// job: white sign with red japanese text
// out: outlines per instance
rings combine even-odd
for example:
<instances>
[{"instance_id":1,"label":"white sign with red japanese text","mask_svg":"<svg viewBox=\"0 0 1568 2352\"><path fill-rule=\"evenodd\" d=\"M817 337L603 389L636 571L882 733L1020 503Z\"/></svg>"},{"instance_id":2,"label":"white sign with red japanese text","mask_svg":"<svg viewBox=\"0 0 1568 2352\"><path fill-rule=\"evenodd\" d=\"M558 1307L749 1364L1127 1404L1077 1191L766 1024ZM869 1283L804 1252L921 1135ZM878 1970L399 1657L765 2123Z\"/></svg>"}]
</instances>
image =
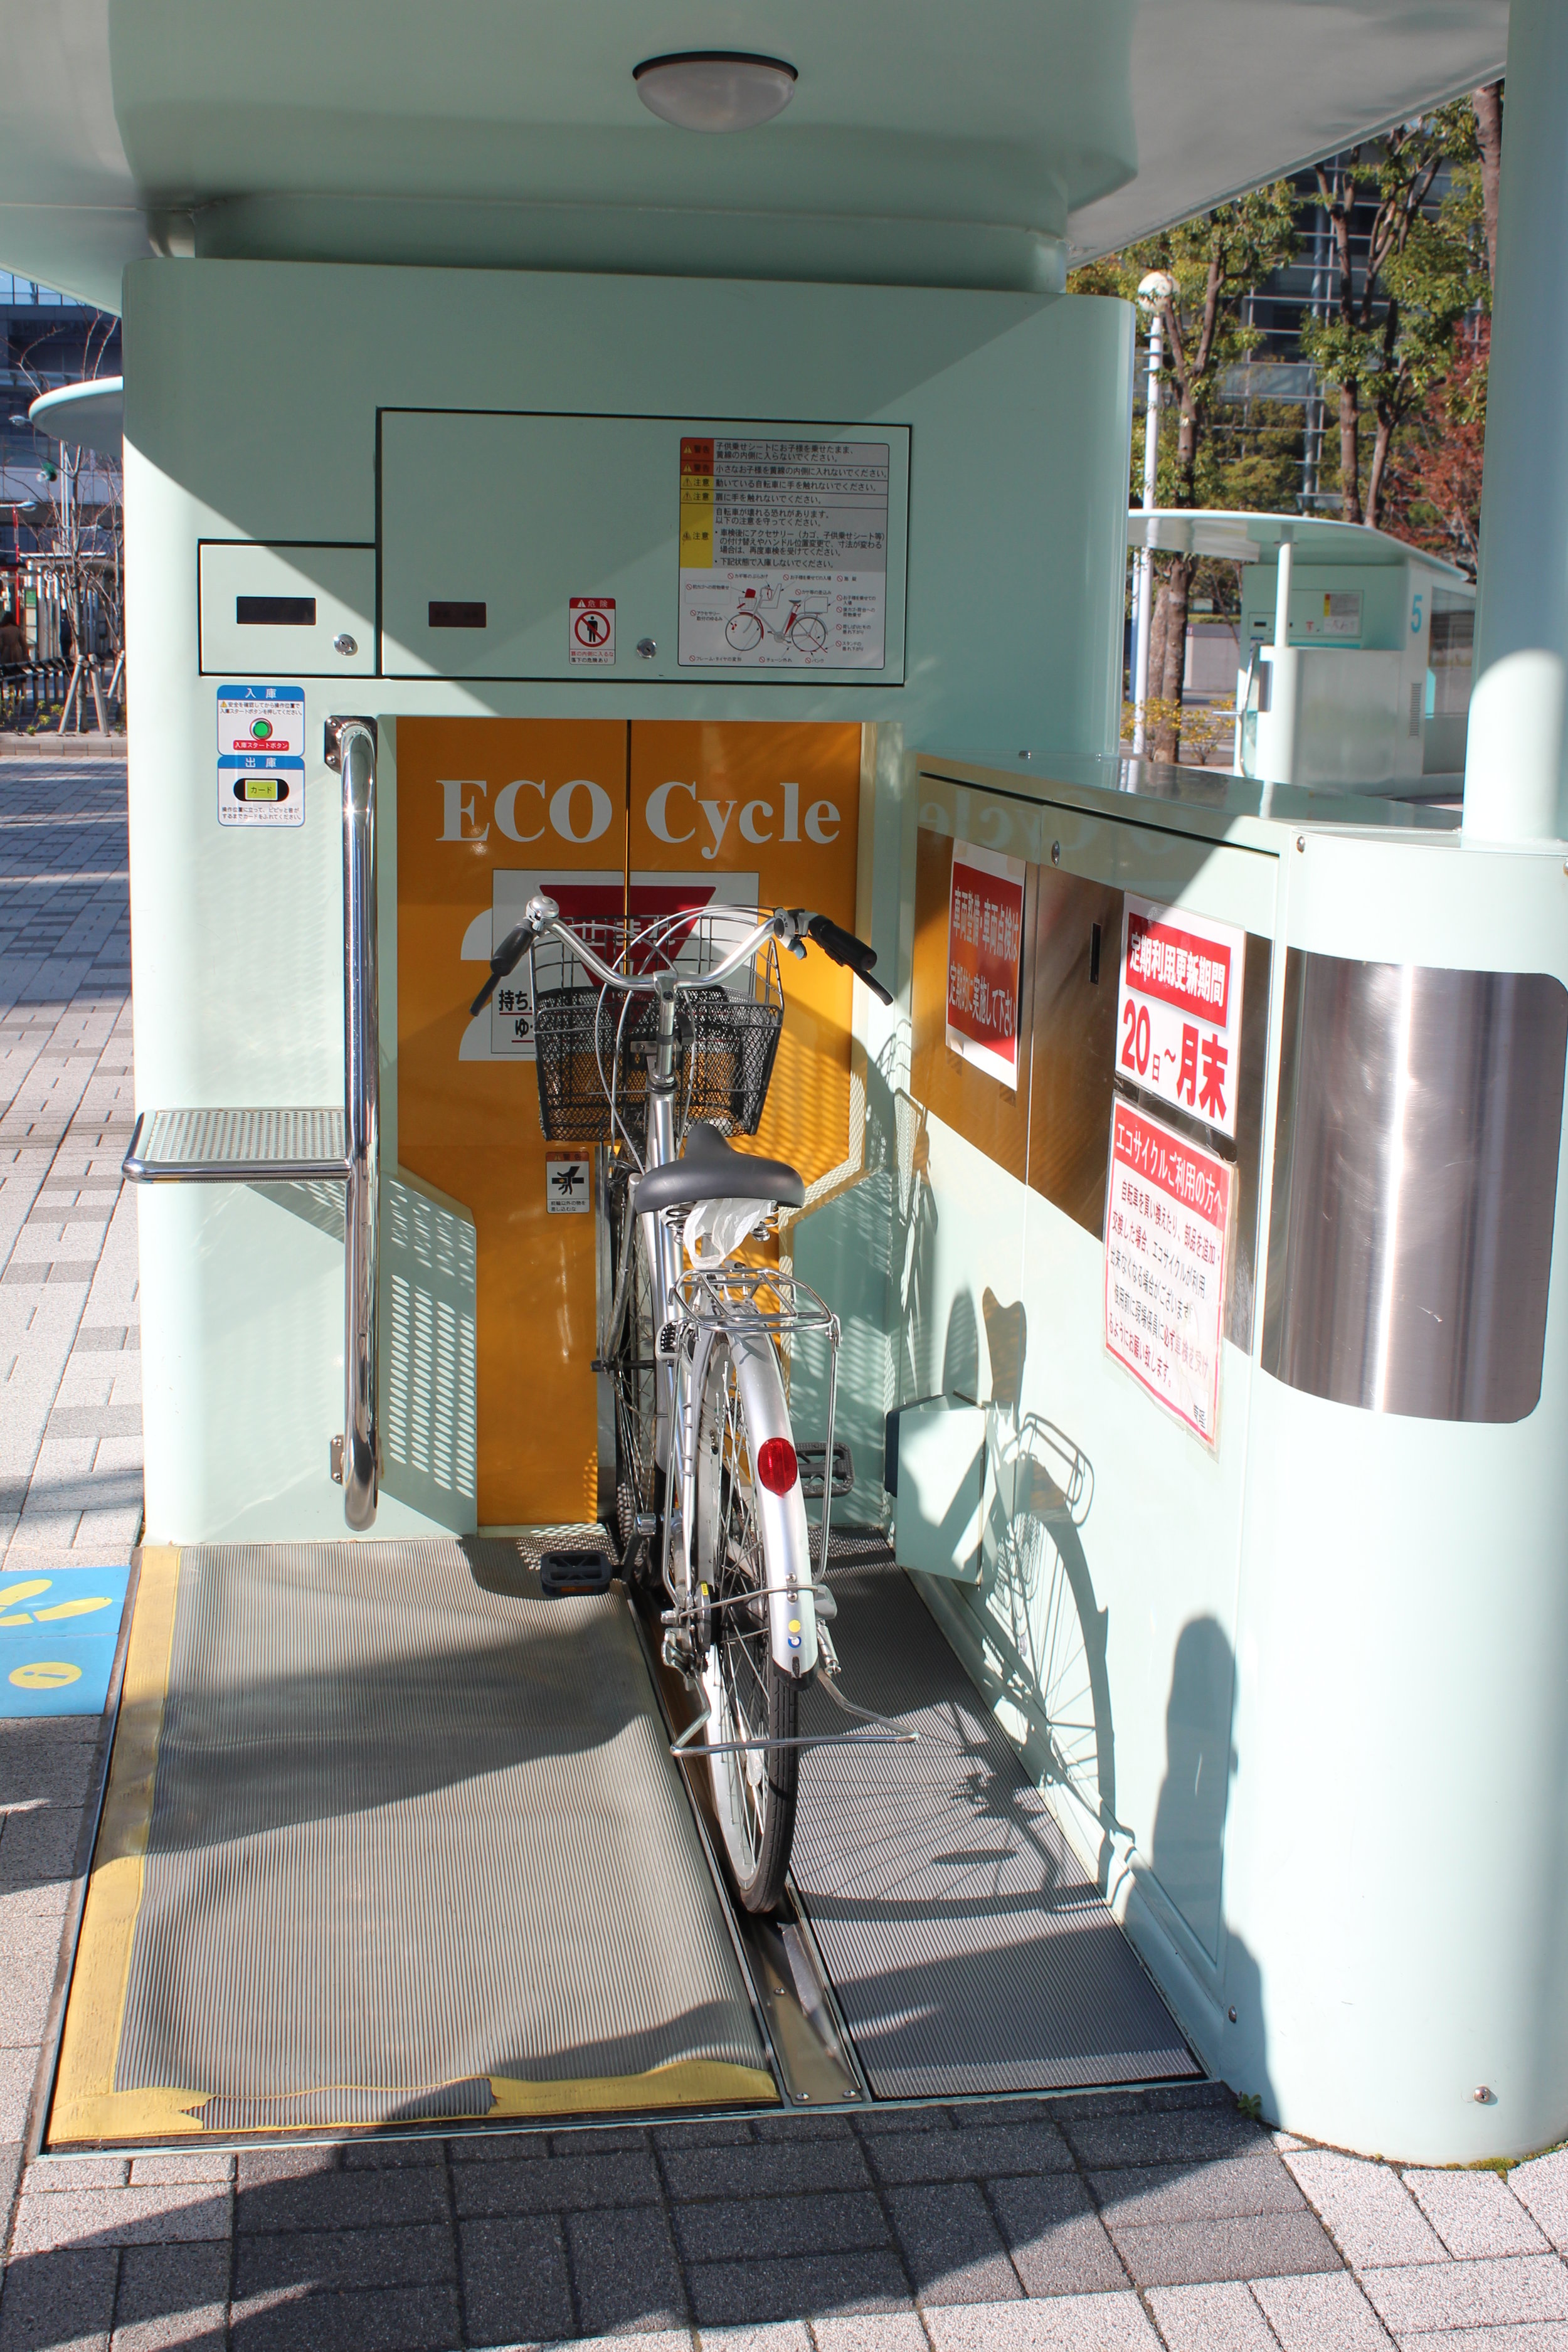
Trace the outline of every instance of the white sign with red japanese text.
<instances>
[{"instance_id":1,"label":"white sign with red japanese text","mask_svg":"<svg viewBox=\"0 0 1568 2352\"><path fill-rule=\"evenodd\" d=\"M1105 1337L1107 1349L1153 1396L1210 1447L1216 1447L1220 1357L1234 1178L1230 1165L1120 1098L1114 1102L1105 1235Z\"/></svg>"},{"instance_id":2,"label":"white sign with red japanese text","mask_svg":"<svg viewBox=\"0 0 1568 2352\"><path fill-rule=\"evenodd\" d=\"M1128 896L1125 906L1117 1027L1116 1066L1118 1076L1205 1121L1225 1135L1235 1137L1246 933L1206 918Z\"/></svg>"},{"instance_id":3,"label":"white sign with red japanese text","mask_svg":"<svg viewBox=\"0 0 1568 2352\"><path fill-rule=\"evenodd\" d=\"M962 842L954 842L951 880L945 1041L962 1057L1016 1091L1017 1085L1017 1026L1025 893L1025 862Z\"/></svg>"}]
</instances>

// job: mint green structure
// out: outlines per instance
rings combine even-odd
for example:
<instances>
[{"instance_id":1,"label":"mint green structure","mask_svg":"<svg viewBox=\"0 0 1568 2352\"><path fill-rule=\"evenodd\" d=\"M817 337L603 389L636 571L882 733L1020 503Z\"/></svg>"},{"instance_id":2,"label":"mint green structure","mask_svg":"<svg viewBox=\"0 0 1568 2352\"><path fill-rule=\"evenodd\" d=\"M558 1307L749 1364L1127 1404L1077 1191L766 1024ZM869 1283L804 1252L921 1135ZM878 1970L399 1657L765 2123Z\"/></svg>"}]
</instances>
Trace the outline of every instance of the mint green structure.
<instances>
[{"instance_id":1,"label":"mint green structure","mask_svg":"<svg viewBox=\"0 0 1568 2352\"><path fill-rule=\"evenodd\" d=\"M1325 42L1318 0L1253 0L1246 38L1206 4L829 8L806 0L770 29L801 76L787 115L733 140L689 138L640 109L631 73L647 51L750 41L734 11L679 0L650 25L520 5L383 21L322 8L117 5L68 52L66 18L0 0L14 69L0 99L0 261L124 310L132 924L139 1108L333 1104L344 1089L342 785L323 761L326 720L363 715L379 728L382 1538L475 1526L474 1230L397 1160L397 722L415 714L855 719L877 730L860 832L859 917L897 1003L856 1003L865 1113L860 1178L790 1229L794 1265L844 1316L838 1413L858 1465L849 1517L909 1528L910 1491L888 1492L903 1415L937 1406L974 1440L979 1552L921 1590L1039 1780L1204 2062L1274 2121L1330 2144L1440 2164L1527 2152L1568 2134L1564 1402L1568 1376L1562 1147L1568 943L1563 772L1567 454L1549 343L1568 314L1561 205L1568 41L1557 0L1456 0L1414 25L1401 0L1366 0ZM1133 320L1123 305L1066 295L1067 268L1496 75L1516 46L1500 266L1476 699L1461 813L1355 790L1420 782L1438 762L1378 754L1331 791L1140 767L1118 759ZM1090 1155L1118 1098L1103 1032L1129 895L1233 926L1247 936L1245 1117L1230 1155L1239 1191L1215 1448L1201 1445L1109 1355L1094 1189L1065 1206L1045 1157L1013 1174L914 1091L916 877L921 833L1020 858L1065 974L1045 1029ZM150 1186L140 1201L148 1537L179 1542L342 1538L343 1194L301 1183ZM675 644L676 499L647 478L646 439L714 419L908 435L907 536L897 659L862 683L681 677ZM482 556L516 590L519 640L559 603L561 543L580 531L580 593L617 597L621 659L587 678L536 656L500 677L439 675L404 635L412 560ZM297 683L307 708L302 826L219 828L214 768L217 687ZM1404 579L1382 638L1300 656L1397 662L1396 713L1427 673ZM310 630L226 638L237 596L313 595Z\"/></svg>"},{"instance_id":2,"label":"mint green structure","mask_svg":"<svg viewBox=\"0 0 1568 2352\"><path fill-rule=\"evenodd\" d=\"M132 688L149 716L132 739L130 793L142 1108L331 1104L342 1091L341 786L322 762L325 719L362 712L380 721L381 1108L387 1226L382 1255L382 1391L387 1459L378 1536L474 1525L472 1226L397 1166L395 719L416 713L845 719L909 734L1026 740L1050 721L1085 751L1107 740L1117 701L1122 543L1116 530L1128 425L1131 316L1098 299L150 260L127 272L129 616ZM142 1223L148 1529L172 1540L281 1540L338 1534L343 1517L328 1451L342 1423L342 1196L296 1186L149 1189ZM679 420L729 415L905 427L914 454L906 577L889 605L892 684L687 682L674 664ZM220 829L214 774L216 688L248 673L302 686L307 705L303 826ZM513 679L417 677L389 620L423 580L489 567L541 626L521 637ZM555 511L532 530L516 510L531 477L501 458L471 472L469 436L509 421L578 419L575 455L552 448ZM574 589L619 598L616 667L573 677L566 664L562 543ZM308 404L279 404L273 375L237 362L258 318L280 319L322 361ZM236 594L312 593L316 625L235 634ZM1001 510L1033 520L1005 546L986 523ZM463 406L453 406L447 353L468 354ZM1082 549L1072 570L1037 562L1044 545ZM458 1337L424 1359L419 1332L447 1325Z\"/></svg>"}]
</instances>

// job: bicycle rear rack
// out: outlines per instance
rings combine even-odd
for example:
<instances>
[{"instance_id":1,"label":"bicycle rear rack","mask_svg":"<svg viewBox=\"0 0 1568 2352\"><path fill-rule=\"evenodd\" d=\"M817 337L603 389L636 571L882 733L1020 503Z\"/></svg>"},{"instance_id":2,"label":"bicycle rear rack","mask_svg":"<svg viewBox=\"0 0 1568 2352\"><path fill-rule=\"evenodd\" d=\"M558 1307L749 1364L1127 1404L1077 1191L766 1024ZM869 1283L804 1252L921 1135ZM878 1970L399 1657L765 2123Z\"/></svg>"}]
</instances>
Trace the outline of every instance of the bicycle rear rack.
<instances>
[{"instance_id":1,"label":"bicycle rear rack","mask_svg":"<svg viewBox=\"0 0 1568 2352\"><path fill-rule=\"evenodd\" d=\"M345 1519L356 1532L369 1528L376 1516L379 1472L377 1411L377 1246L379 1218L379 1134L375 844L376 731L374 719L347 717L326 721L324 761L342 776L342 821L345 1071L343 1108L173 1109L139 1113L121 1170L128 1181L139 1183L337 1181L345 1184L344 1286L345 1433L331 1442L331 1475L343 1487Z\"/></svg>"}]
</instances>

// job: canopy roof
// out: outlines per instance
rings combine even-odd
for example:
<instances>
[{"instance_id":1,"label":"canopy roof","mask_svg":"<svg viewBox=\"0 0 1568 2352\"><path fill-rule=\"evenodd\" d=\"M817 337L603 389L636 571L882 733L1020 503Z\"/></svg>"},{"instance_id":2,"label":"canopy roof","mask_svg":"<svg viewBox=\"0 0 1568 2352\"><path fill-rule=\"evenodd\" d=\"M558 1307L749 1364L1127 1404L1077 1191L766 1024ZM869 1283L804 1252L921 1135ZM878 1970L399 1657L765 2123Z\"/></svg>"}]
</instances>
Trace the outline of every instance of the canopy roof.
<instances>
[{"instance_id":1,"label":"canopy roof","mask_svg":"<svg viewBox=\"0 0 1568 2352\"><path fill-rule=\"evenodd\" d=\"M28 420L36 426L65 443L85 446L120 460L123 426L123 378L116 376L80 382L58 388L36 399L28 407Z\"/></svg>"},{"instance_id":2,"label":"canopy roof","mask_svg":"<svg viewBox=\"0 0 1568 2352\"><path fill-rule=\"evenodd\" d=\"M1289 537L1301 562L1366 567L1392 567L1414 560L1447 577L1468 585L1468 576L1461 568L1381 530L1334 519L1233 510L1163 509L1151 511L1134 510L1128 517L1129 547L1226 559L1243 563L1277 562L1279 545Z\"/></svg>"},{"instance_id":3,"label":"canopy roof","mask_svg":"<svg viewBox=\"0 0 1568 2352\"><path fill-rule=\"evenodd\" d=\"M1045 288L1058 283L1065 261L1104 251L1499 75L1506 48L1507 0L798 0L764 16L733 0L616 0L570 8L558 0L0 0L0 264L114 309L124 261L153 247L202 253ZM799 69L794 101L775 122L718 137L671 128L638 102L632 69L650 56L708 47L770 50Z\"/></svg>"}]
</instances>

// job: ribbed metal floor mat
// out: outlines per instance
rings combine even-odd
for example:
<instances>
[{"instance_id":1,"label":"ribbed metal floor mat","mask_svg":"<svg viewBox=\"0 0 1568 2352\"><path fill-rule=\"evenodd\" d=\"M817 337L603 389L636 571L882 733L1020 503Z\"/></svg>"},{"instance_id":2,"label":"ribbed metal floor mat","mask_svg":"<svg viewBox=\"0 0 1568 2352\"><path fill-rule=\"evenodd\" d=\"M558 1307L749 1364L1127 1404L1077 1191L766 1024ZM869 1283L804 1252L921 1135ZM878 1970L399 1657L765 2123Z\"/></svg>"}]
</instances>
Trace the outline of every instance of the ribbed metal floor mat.
<instances>
[{"instance_id":1,"label":"ribbed metal floor mat","mask_svg":"<svg viewBox=\"0 0 1568 2352\"><path fill-rule=\"evenodd\" d=\"M182 2128L226 2131L763 2099L776 2095L710 1874L667 1752L635 1630L621 1596L543 1602L517 1543L470 1542L186 1549L178 1558L152 1800L112 2067L92 2079L90 2011L112 1977L113 1919L135 1826L112 1780L78 1962L79 2031L68 2017L50 2140ZM145 1740L129 1664L119 1746Z\"/></svg>"},{"instance_id":2,"label":"ribbed metal floor mat","mask_svg":"<svg viewBox=\"0 0 1568 2352\"><path fill-rule=\"evenodd\" d=\"M846 1560L836 1542L832 1585L840 1611L835 1629L848 1696L919 1728L916 1744L811 1749L803 1763L793 1871L873 2095L884 2098L1066 2089L1200 2074L1163 2003L911 1585L887 1551ZM844 1718L815 1691L802 1704L803 1729L831 1734Z\"/></svg>"}]
</instances>

